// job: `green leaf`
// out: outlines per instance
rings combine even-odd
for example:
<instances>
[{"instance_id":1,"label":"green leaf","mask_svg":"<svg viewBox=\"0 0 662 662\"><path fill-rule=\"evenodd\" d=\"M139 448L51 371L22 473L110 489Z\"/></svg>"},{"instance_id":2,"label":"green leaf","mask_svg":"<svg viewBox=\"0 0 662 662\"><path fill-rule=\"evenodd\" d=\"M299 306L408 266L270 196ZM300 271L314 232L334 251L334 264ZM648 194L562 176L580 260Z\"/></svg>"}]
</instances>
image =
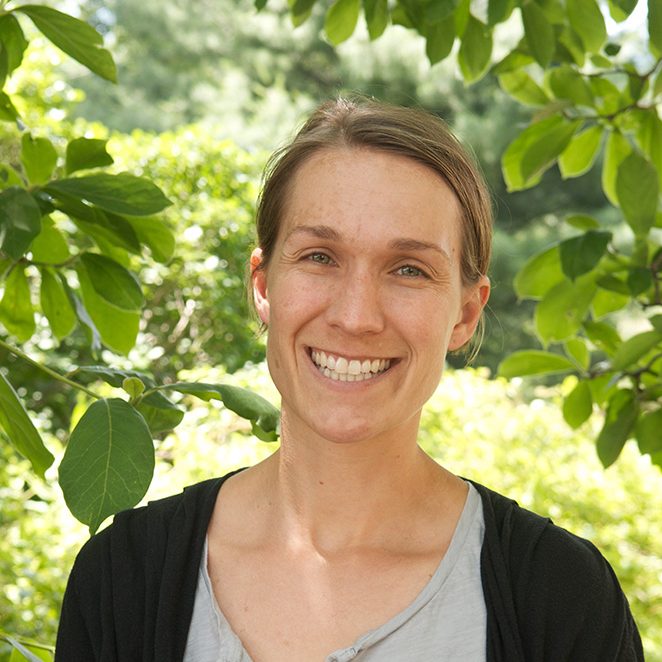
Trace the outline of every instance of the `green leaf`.
<instances>
[{"instance_id":1,"label":"green leaf","mask_svg":"<svg viewBox=\"0 0 662 662\"><path fill-rule=\"evenodd\" d=\"M639 413L638 404L632 391L620 389L611 397L608 405L604 424L598 436L596 443L599 458L605 468L614 463L620 454L625 443L632 432Z\"/></svg>"},{"instance_id":2,"label":"green leaf","mask_svg":"<svg viewBox=\"0 0 662 662\"><path fill-rule=\"evenodd\" d=\"M471 13L470 14L471 4L471 0L457 0L454 14L455 26L455 34L459 37L463 36L467 26Z\"/></svg>"},{"instance_id":3,"label":"green leaf","mask_svg":"<svg viewBox=\"0 0 662 662\"><path fill-rule=\"evenodd\" d=\"M653 315L649 320L653 327L655 329L661 333L662 333L662 314L656 314L658 315Z\"/></svg>"},{"instance_id":4,"label":"green leaf","mask_svg":"<svg viewBox=\"0 0 662 662\"><path fill-rule=\"evenodd\" d=\"M573 227L583 231L587 230L596 229L600 227L599 221L587 215L581 214L571 215L564 219L566 223Z\"/></svg>"},{"instance_id":5,"label":"green leaf","mask_svg":"<svg viewBox=\"0 0 662 662\"><path fill-rule=\"evenodd\" d=\"M132 227L139 241L150 249L152 258L157 261L163 263L168 263L174 254L175 246L175 237L163 218L151 216L134 217L128 216L124 218Z\"/></svg>"},{"instance_id":6,"label":"green leaf","mask_svg":"<svg viewBox=\"0 0 662 662\"><path fill-rule=\"evenodd\" d=\"M10 14L3 14L0 18L0 81L3 88L5 79L21 64L24 52L27 47L28 43L17 19Z\"/></svg>"},{"instance_id":7,"label":"green leaf","mask_svg":"<svg viewBox=\"0 0 662 662\"><path fill-rule=\"evenodd\" d=\"M4 282L4 293L0 305L0 322L21 342L27 341L35 332L34 314L28 281L22 266L16 265Z\"/></svg>"},{"instance_id":8,"label":"green leaf","mask_svg":"<svg viewBox=\"0 0 662 662\"><path fill-rule=\"evenodd\" d=\"M619 164L616 180L616 192L619 203L627 222L637 236L645 236L655 223L659 191L658 175L654 167L647 160L637 153L633 152Z\"/></svg>"},{"instance_id":9,"label":"green leaf","mask_svg":"<svg viewBox=\"0 0 662 662\"><path fill-rule=\"evenodd\" d=\"M312 8L317 0L290 0L291 8L291 13L294 15L299 15L310 12Z\"/></svg>"},{"instance_id":10,"label":"green leaf","mask_svg":"<svg viewBox=\"0 0 662 662\"><path fill-rule=\"evenodd\" d=\"M81 366L71 373L72 377L77 375L92 376L95 380L99 379L116 388L121 388L125 379L133 377L138 379L151 389L156 385L154 379L148 374L143 372L132 370L124 370L103 365L94 365L90 366Z\"/></svg>"},{"instance_id":11,"label":"green leaf","mask_svg":"<svg viewBox=\"0 0 662 662\"><path fill-rule=\"evenodd\" d=\"M593 95L589 86L581 74L571 66L564 65L562 66L553 68L549 73L547 78L549 86L557 99L572 101L573 105L592 107L594 102Z\"/></svg>"},{"instance_id":12,"label":"green leaf","mask_svg":"<svg viewBox=\"0 0 662 662\"><path fill-rule=\"evenodd\" d=\"M203 383L196 383L180 382L161 387L198 397L206 401L214 399L222 401L225 406L243 418L253 421L266 433L273 433L277 431L280 415L279 410L266 400L254 392L239 387L228 385L218 385Z\"/></svg>"},{"instance_id":13,"label":"green leaf","mask_svg":"<svg viewBox=\"0 0 662 662\"><path fill-rule=\"evenodd\" d=\"M31 184L42 184L49 180L57 162L57 153L51 142L46 138L35 138L29 133L23 133L21 143L21 159L27 178Z\"/></svg>"},{"instance_id":14,"label":"green leaf","mask_svg":"<svg viewBox=\"0 0 662 662\"><path fill-rule=\"evenodd\" d=\"M648 29L651 51L659 58L662 54L662 0L648 0Z\"/></svg>"},{"instance_id":15,"label":"green leaf","mask_svg":"<svg viewBox=\"0 0 662 662\"><path fill-rule=\"evenodd\" d=\"M15 122L18 118L18 113L11 100L9 96L5 92L0 92L0 120L5 121L11 122Z\"/></svg>"},{"instance_id":16,"label":"green leaf","mask_svg":"<svg viewBox=\"0 0 662 662\"><path fill-rule=\"evenodd\" d=\"M83 264L78 263L76 270L78 276L85 309L105 345L121 354L127 354L134 346L139 328L140 316L138 312L122 310L110 304L98 295ZM84 321L78 310L79 320Z\"/></svg>"},{"instance_id":17,"label":"green leaf","mask_svg":"<svg viewBox=\"0 0 662 662\"><path fill-rule=\"evenodd\" d=\"M136 408L144 418L153 436L164 434L177 427L184 417L184 411L169 400L161 393L157 391L149 394L140 401Z\"/></svg>"},{"instance_id":18,"label":"green leaf","mask_svg":"<svg viewBox=\"0 0 662 662\"><path fill-rule=\"evenodd\" d=\"M596 282L599 287L610 292L614 292L623 295L630 296L630 291L628 285L622 280L611 274L607 274L597 278Z\"/></svg>"},{"instance_id":19,"label":"green leaf","mask_svg":"<svg viewBox=\"0 0 662 662\"><path fill-rule=\"evenodd\" d=\"M598 52L606 40L607 34L604 19L596 0L567 0L567 6L568 18L571 26L580 37L587 51L593 53Z\"/></svg>"},{"instance_id":20,"label":"green leaf","mask_svg":"<svg viewBox=\"0 0 662 662\"><path fill-rule=\"evenodd\" d=\"M574 429L578 428L591 416L593 405L591 390L587 382L581 379L569 394L564 399L562 410L563 416L568 425Z\"/></svg>"},{"instance_id":21,"label":"green leaf","mask_svg":"<svg viewBox=\"0 0 662 662\"><path fill-rule=\"evenodd\" d=\"M33 261L46 264L59 264L64 262L69 259L70 255L67 242L64 236L55 226L51 218L47 216L42 218L42 227L41 231L32 242L30 246Z\"/></svg>"},{"instance_id":22,"label":"green leaf","mask_svg":"<svg viewBox=\"0 0 662 662\"><path fill-rule=\"evenodd\" d=\"M582 235L568 239L560 243L559 247L562 270L567 277L572 280L592 270L598 263L604 254L612 237L612 232L589 230Z\"/></svg>"},{"instance_id":23,"label":"green leaf","mask_svg":"<svg viewBox=\"0 0 662 662\"><path fill-rule=\"evenodd\" d=\"M134 311L140 310L144 304L144 297L139 283L133 274L113 260L105 256L86 252L80 256L93 286L97 294L110 304L123 310Z\"/></svg>"},{"instance_id":24,"label":"green leaf","mask_svg":"<svg viewBox=\"0 0 662 662\"><path fill-rule=\"evenodd\" d=\"M479 79L486 71L489 64L492 51L492 32L488 27L470 15L462 36L461 44L458 55L458 61L465 82L473 82Z\"/></svg>"},{"instance_id":25,"label":"green leaf","mask_svg":"<svg viewBox=\"0 0 662 662\"><path fill-rule=\"evenodd\" d=\"M126 173L115 175L103 173L59 180L50 182L44 189L56 198L63 197L84 200L106 211L118 214L126 214L136 216L145 216L159 212L171 204L158 187L149 180Z\"/></svg>"},{"instance_id":26,"label":"green leaf","mask_svg":"<svg viewBox=\"0 0 662 662\"><path fill-rule=\"evenodd\" d=\"M649 268L635 267L631 269L630 268L627 279L627 284L631 294L635 297L647 291L653 284L653 279L651 271Z\"/></svg>"},{"instance_id":27,"label":"green leaf","mask_svg":"<svg viewBox=\"0 0 662 662\"><path fill-rule=\"evenodd\" d=\"M610 313L623 308L629 304L632 300L631 296L618 293L600 288L598 281L598 289L592 301L592 309L594 318L599 319Z\"/></svg>"},{"instance_id":28,"label":"green leaf","mask_svg":"<svg viewBox=\"0 0 662 662\"><path fill-rule=\"evenodd\" d=\"M254 5L256 9L258 12L262 10L266 6L267 2L267 0L254 0Z\"/></svg>"},{"instance_id":29,"label":"green leaf","mask_svg":"<svg viewBox=\"0 0 662 662\"><path fill-rule=\"evenodd\" d=\"M602 177L602 184L603 190L609 201L615 206L619 205L616 189L617 176L620 165L632 151L630 144L626 138L619 132L612 132L607 139L603 164Z\"/></svg>"},{"instance_id":30,"label":"green leaf","mask_svg":"<svg viewBox=\"0 0 662 662\"><path fill-rule=\"evenodd\" d=\"M555 341L562 341L572 336L579 330L586 315L596 290L595 281L588 276L583 276L573 282L565 280L551 288L538 304L535 311L535 321L537 333L544 344Z\"/></svg>"},{"instance_id":31,"label":"green leaf","mask_svg":"<svg viewBox=\"0 0 662 662\"><path fill-rule=\"evenodd\" d=\"M42 311L48 321L54 335L61 341L75 329L77 317L61 281L52 273L50 268L41 268L40 302Z\"/></svg>"},{"instance_id":32,"label":"green leaf","mask_svg":"<svg viewBox=\"0 0 662 662\"><path fill-rule=\"evenodd\" d=\"M610 356L613 356L622 343L622 341L617 331L610 325L604 322L591 321L587 320L583 325L589 339L596 347Z\"/></svg>"},{"instance_id":33,"label":"green leaf","mask_svg":"<svg viewBox=\"0 0 662 662\"><path fill-rule=\"evenodd\" d=\"M111 165L114 161L106 149L107 140L95 139L90 139L82 137L71 140L68 144L66 151L65 172L69 174L80 170L101 167Z\"/></svg>"},{"instance_id":34,"label":"green leaf","mask_svg":"<svg viewBox=\"0 0 662 662\"><path fill-rule=\"evenodd\" d=\"M124 390L130 397L133 400L141 396L145 389L145 385L141 379L135 376L131 376L125 378L122 383L122 387Z\"/></svg>"},{"instance_id":35,"label":"green leaf","mask_svg":"<svg viewBox=\"0 0 662 662\"><path fill-rule=\"evenodd\" d=\"M509 191L521 190L532 186L537 183L542 175L554 162L567 146L581 123L577 121L568 122L558 115L554 115L529 126L507 147L502 159L502 167L506 183Z\"/></svg>"},{"instance_id":36,"label":"green leaf","mask_svg":"<svg viewBox=\"0 0 662 662\"><path fill-rule=\"evenodd\" d=\"M426 39L426 54L431 65L443 60L448 56L452 49L455 38L455 23L452 17L449 19L435 23L427 32Z\"/></svg>"},{"instance_id":37,"label":"green leaf","mask_svg":"<svg viewBox=\"0 0 662 662\"><path fill-rule=\"evenodd\" d=\"M608 0L608 3L610 14L613 20L617 22L623 22L632 12L637 4L637 0Z\"/></svg>"},{"instance_id":38,"label":"green leaf","mask_svg":"<svg viewBox=\"0 0 662 662\"><path fill-rule=\"evenodd\" d=\"M549 65L555 53L556 41L553 27L543 11L536 2L530 0L523 3L521 7L523 25L526 39L529 49L538 63L544 68Z\"/></svg>"},{"instance_id":39,"label":"green leaf","mask_svg":"<svg viewBox=\"0 0 662 662\"><path fill-rule=\"evenodd\" d=\"M523 376L558 373L569 372L575 370L574 364L562 355L539 350L521 350L513 353L506 357L500 364L498 368L498 374L503 377L508 378L519 376Z\"/></svg>"},{"instance_id":40,"label":"green leaf","mask_svg":"<svg viewBox=\"0 0 662 662\"><path fill-rule=\"evenodd\" d=\"M0 166L0 191L13 186L22 187L23 185L23 181L20 175L10 164L2 163Z\"/></svg>"},{"instance_id":41,"label":"green leaf","mask_svg":"<svg viewBox=\"0 0 662 662\"><path fill-rule=\"evenodd\" d=\"M116 68L111 54L103 48L103 38L97 31L85 22L46 6L30 5L22 5L13 10L21 12L30 18L40 32L56 46L99 76L112 82L116 82Z\"/></svg>"},{"instance_id":42,"label":"green leaf","mask_svg":"<svg viewBox=\"0 0 662 662\"><path fill-rule=\"evenodd\" d=\"M542 88L522 69L505 72L498 77L499 83L502 89L512 97L518 101L526 105L539 106L545 105L549 102L549 98Z\"/></svg>"},{"instance_id":43,"label":"green leaf","mask_svg":"<svg viewBox=\"0 0 662 662\"><path fill-rule=\"evenodd\" d=\"M377 39L383 34L388 22L388 4L387 0L363 0L363 4L366 23L369 35L371 41Z\"/></svg>"},{"instance_id":44,"label":"green leaf","mask_svg":"<svg viewBox=\"0 0 662 662\"><path fill-rule=\"evenodd\" d=\"M652 454L656 452L662 451L662 434L660 434L662 427L662 408L642 415L637 422L635 431L635 435L638 443L639 449L642 454Z\"/></svg>"},{"instance_id":45,"label":"green leaf","mask_svg":"<svg viewBox=\"0 0 662 662\"><path fill-rule=\"evenodd\" d=\"M657 170L658 178L658 183L662 188L662 122L655 109L652 109L640 114L641 119L637 135L637 139L643 151Z\"/></svg>"},{"instance_id":46,"label":"green leaf","mask_svg":"<svg viewBox=\"0 0 662 662\"><path fill-rule=\"evenodd\" d=\"M578 177L588 171L592 168L599 151L603 130L601 126L594 126L574 136L559 158L559 167L563 179L567 179L571 177Z\"/></svg>"},{"instance_id":47,"label":"green leaf","mask_svg":"<svg viewBox=\"0 0 662 662\"><path fill-rule=\"evenodd\" d=\"M0 249L14 260L19 260L25 253L33 240L41 231L41 212L33 197L23 188L12 186L0 192Z\"/></svg>"},{"instance_id":48,"label":"green leaf","mask_svg":"<svg viewBox=\"0 0 662 662\"><path fill-rule=\"evenodd\" d=\"M518 297L538 299L543 297L554 285L564 280L561 264L559 247L556 245L531 257L517 274L514 280L514 287Z\"/></svg>"},{"instance_id":49,"label":"green leaf","mask_svg":"<svg viewBox=\"0 0 662 662\"><path fill-rule=\"evenodd\" d=\"M506 20L509 18L515 6L515 0L488 0L488 25L493 26Z\"/></svg>"},{"instance_id":50,"label":"green leaf","mask_svg":"<svg viewBox=\"0 0 662 662\"><path fill-rule=\"evenodd\" d=\"M590 353L584 340L579 337L568 339L564 344L564 349L567 355L576 361L578 366L585 370L588 369L590 362Z\"/></svg>"},{"instance_id":51,"label":"green leaf","mask_svg":"<svg viewBox=\"0 0 662 662\"><path fill-rule=\"evenodd\" d=\"M327 37L332 44L336 46L350 37L353 33L356 27L358 20L360 8L360 0L335 0L334 4L330 7L327 13L324 26Z\"/></svg>"},{"instance_id":52,"label":"green leaf","mask_svg":"<svg viewBox=\"0 0 662 662\"><path fill-rule=\"evenodd\" d=\"M612 360L612 369L618 371L624 370L637 363L643 357L658 345L662 343L662 333L656 330L642 332L636 335L623 342L617 350Z\"/></svg>"},{"instance_id":53,"label":"green leaf","mask_svg":"<svg viewBox=\"0 0 662 662\"><path fill-rule=\"evenodd\" d=\"M120 399L102 399L93 403L84 414L71 434L59 471L59 481L68 507L76 518L89 526L91 533L95 532L103 521L109 516L136 505L146 493L152 478L154 467L154 448L149 429L141 415L125 401Z\"/></svg>"},{"instance_id":54,"label":"green leaf","mask_svg":"<svg viewBox=\"0 0 662 662\"><path fill-rule=\"evenodd\" d=\"M0 370L0 427L5 433L7 437L17 451L31 462L33 469L39 476L43 477L47 468L51 466L54 459L53 455L47 449L12 386Z\"/></svg>"}]
</instances>

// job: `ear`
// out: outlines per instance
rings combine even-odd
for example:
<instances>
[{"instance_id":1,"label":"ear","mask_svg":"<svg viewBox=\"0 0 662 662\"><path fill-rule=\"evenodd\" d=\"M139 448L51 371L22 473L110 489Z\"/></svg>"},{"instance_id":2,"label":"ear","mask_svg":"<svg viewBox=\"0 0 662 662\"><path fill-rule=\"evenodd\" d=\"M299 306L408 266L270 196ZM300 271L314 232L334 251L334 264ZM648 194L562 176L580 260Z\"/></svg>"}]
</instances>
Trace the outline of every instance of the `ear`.
<instances>
[{"instance_id":1,"label":"ear","mask_svg":"<svg viewBox=\"0 0 662 662\"><path fill-rule=\"evenodd\" d=\"M481 316L483 310L489 298L490 292L490 282L488 276L482 276L478 282L467 287L463 288L462 299L462 305L459 313L457 322L452 331L448 349L452 351L460 348L469 342L475 331Z\"/></svg>"},{"instance_id":2,"label":"ear","mask_svg":"<svg viewBox=\"0 0 662 662\"><path fill-rule=\"evenodd\" d=\"M250 269L254 303L259 317L264 324L269 324L269 305L267 287L267 275L263 258L262 249L258 247L253 250L250 259Z\"/></svg>"}]
</instances>

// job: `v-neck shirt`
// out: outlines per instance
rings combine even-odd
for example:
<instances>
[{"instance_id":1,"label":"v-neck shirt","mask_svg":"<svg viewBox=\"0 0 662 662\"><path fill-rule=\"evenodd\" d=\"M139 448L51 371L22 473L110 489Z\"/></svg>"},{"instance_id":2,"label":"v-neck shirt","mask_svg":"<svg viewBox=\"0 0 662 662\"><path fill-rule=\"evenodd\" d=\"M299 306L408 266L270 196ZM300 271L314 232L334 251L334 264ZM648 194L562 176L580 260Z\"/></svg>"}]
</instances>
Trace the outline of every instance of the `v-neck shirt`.
<instances>
[{"instance_id":1,"label":"v-neck shirt","mask_svg":"<svg viewBox=\"0 0 662 662\"><path fill-rule=\"evenodd\" d=\"M480 571L480 559L485 527L481 498L472 484L468 483L469 488L466 500L449 546L432 577L411 604L381 626L360 636L348 646L329 653L323 662L347 662L354 660L365 662L427 662L432 659L468 662L484 662L486 658L486 636L487 618ZM205 540L199 571L193 611L183 662L254 662L216 603L207 566L207 541Z\"/></svg>"}]
</instances>

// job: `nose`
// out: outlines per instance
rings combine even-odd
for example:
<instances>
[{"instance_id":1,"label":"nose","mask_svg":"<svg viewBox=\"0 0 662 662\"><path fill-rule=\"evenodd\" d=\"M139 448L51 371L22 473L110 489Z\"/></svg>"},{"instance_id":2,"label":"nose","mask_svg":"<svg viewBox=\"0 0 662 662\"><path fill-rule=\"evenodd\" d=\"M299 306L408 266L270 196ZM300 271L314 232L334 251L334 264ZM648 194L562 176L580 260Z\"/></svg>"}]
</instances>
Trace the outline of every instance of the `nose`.
<instances>
[{"instance_id":1,"label":"nose","mask_svg":"<svg viewBox=\"0 0 662 662\"><path fill-rule=\"evenodd\" d=\"M351 335L375 334L380 332L384 329L385 323L384 309L378 279L367 271L349 271L344 278L340 279L331 301L327 309L327 322Z\"/></svg>"}]
</instances>

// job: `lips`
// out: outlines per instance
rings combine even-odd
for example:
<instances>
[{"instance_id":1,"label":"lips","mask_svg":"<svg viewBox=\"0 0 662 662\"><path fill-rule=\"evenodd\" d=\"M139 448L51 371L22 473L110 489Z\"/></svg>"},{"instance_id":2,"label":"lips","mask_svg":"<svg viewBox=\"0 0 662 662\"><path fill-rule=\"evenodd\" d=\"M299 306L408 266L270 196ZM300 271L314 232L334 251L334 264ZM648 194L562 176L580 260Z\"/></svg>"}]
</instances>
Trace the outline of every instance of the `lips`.
<instances>
[{"instance_id":1,"label":"lips","mask_svg":"<svg viewBox=\"0 0 662 662\"><path fill-rule=\"evenodd\" d=\"M323 375L335 381L344 381L351 382L371 379L389 369L391 365L391 359L373 358L355 359L325 352L317 349L311 349L310 354L312 361Z\"/></svg>"}]
</instances>

